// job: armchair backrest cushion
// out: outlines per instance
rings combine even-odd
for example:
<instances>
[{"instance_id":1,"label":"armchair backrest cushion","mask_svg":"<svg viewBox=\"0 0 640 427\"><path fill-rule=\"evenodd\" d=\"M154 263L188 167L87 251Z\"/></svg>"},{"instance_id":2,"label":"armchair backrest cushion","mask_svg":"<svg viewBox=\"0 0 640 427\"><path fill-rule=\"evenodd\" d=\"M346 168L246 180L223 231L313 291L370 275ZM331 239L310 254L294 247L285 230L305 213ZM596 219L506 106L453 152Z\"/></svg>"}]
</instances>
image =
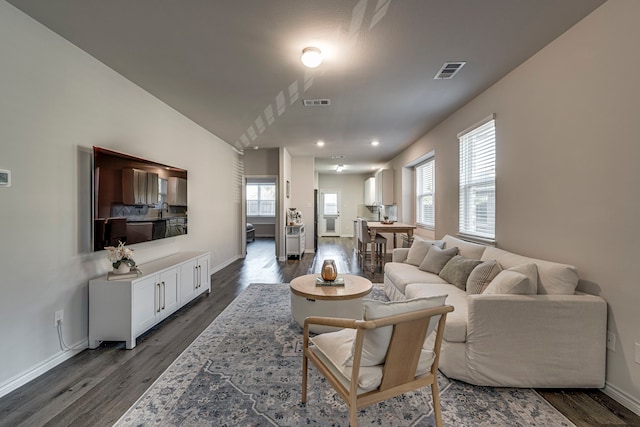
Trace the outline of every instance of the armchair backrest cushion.
<instances>
[{"instance_id":1,"label":"armchair backrest cushion","mask_svg":"<svg viewBox=\"0 0 640 427\"><path fill-rule=\"evenodd\" d=\"M418 298L402 301L394 301L384 302L373 300L365 300L363 303L363 320L373 320L400 314L437 307L444 305L447 295L441 295L422 298ZM374 366L384 363L391 338L393 330L393 326L382 327L365 331L361 360L360 366ZM439 319L439 315L431 319L425 338L432 332ZM345 366L352 366L355 346L355 341L345 362Z\"/></svg>"}]
</instances>

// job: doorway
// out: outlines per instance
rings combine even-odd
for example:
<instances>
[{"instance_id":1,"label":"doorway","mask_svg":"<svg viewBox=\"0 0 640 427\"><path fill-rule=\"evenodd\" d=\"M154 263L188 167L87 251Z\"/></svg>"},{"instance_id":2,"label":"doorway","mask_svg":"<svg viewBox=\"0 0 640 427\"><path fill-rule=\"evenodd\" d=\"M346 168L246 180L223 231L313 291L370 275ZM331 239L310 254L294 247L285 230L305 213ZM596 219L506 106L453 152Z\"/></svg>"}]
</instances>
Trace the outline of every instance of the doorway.
<instances>
[{"instance_id":1,"label":"doorway","mask_svg":"<svg viewBox=\"0 0 640 427\"><path fill-rule=\"evenodd\" d=\"M341 228L340 223L341 197L340 190L321 190L320 202L321 234L323 236L340 236L340 232Z\"/></svg>"}]
</instances>

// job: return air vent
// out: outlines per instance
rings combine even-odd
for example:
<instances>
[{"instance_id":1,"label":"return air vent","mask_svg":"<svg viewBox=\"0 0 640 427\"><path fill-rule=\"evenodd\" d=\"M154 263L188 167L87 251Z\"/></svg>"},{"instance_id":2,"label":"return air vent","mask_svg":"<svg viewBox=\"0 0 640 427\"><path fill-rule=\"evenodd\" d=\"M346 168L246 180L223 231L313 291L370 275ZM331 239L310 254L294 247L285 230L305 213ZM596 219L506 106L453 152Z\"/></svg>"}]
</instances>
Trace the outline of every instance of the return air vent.
<instances>
[{"instance_id":1,"label":"return air vent","mask_svg":"<svg viewBox=\"0 0 640 427\"><path fill-rule=\"evenodd\" d=\"M304 99L303 101L303 105L308 107L317 106L329 106L330 104L330 100L328 99Z\"/></svg>"},{"instance_id":2,"label":"return air vent","mask_svg":"<svg viewBox=\"0 0 640 427\"><path fill-rule=\"evenodd\" d=\"M446 62L439 71L433 79L450 79L454 77L457 73L467 62Z\"/></svg>"}]
</instances>

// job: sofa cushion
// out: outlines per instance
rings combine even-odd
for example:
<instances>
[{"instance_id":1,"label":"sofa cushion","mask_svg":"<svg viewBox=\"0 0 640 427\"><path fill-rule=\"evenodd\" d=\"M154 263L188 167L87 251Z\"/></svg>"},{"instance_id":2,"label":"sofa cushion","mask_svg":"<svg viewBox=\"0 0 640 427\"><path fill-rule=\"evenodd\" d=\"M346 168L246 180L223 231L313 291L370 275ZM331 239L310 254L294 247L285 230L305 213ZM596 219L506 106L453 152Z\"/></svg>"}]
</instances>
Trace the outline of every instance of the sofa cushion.
<instances>
[{"instance_id":1,"label":"sofa cushion","mask_svg":"<svg viewBox=\"0 0 640 427\"><path fill-rule=\"evenodd\" d=\"M458 247L458 254L471 259L481 259L484 252L487 247L483 245L462 240L457 238L450 235L445 235L442 240L445 242L444 248Z\"/></svg>"},{"instance_id":2,"label":"sofa cushion","mask_svg":"<svg viewBox=\"0 0 640 427\"><path fill-rule=\"evenodd\" d=\"M436 274L439 274L442 269L450 259L458 253L458 248L454 247L447 249L441 249L436 246L432 246L425 257L423 261L418 268L421 270L429 272Z\"/></svg>"},{"instance_id":3,"label":"sofa cushion","mask_svg":"<svg viewBox=\"0 0 640 427\"><path fill-rule=\"evenodd\" d=\"M454 311L447 314L444 335L444 341L466 343L468 309L467 308L467 293L452 285L447 283L414 283L406 286L406 298L413 298L426 297L448 293L446 304L454 307Z\"/></svg>"},{"instance_id":4,"label":"sofa cushion","mask_svg":"<svg viewBox=\"0 0 640 427\"><path fill-rule=\"evenodd\" d=\"M404 301L393 301L385 302L374 300L363 300L363 320L372 320L395 315L436 307L444 305L447 295L441 295L409 299ZM388 326L365 331L364 340L361 356L360 366L374 366L384 363L387 351L393 331L393 326ZM352 366L355 347L355 341L350 353L345 362L345 366ZM438 319L432 317L425 339L431 332L437 323Z\"/></svg>"},{"instance_id":5,"label":"sofa cushion","mask_svg":"<svg viewBox=\"0 0 640 427\"><path fill-rule=\"evenodd\" d=\"M469 276L476 266L482 263L480 260L470 259L464 257L460 255L456 255L448 261L446 265L442 269L439 274L439 276L448 282L463 290L466 290L466 284Z\"/></svg>"},{"instance_id":6,"label":"sofa cushion","mask_svg":"<svg viewBox=\"0 0 640 427\"><path fill-rule=\"evenodd\" d=\"M485 261L475 267L468 278L466 285L466 290L468 294L482 294L489 284L502 269L501 265L495 260L488 260L490 261Z\"/></svg>"},{"instance_id":7,"label":"sofa cushion","mask_svg":"<svg viewBox=\"0 0 640 427\"><path fill-rule=\"evenodd\" d=\"M419 266L421 264L430 248L433 244L443 249L444 241L440 240L431 240L423 239L416 237L413 242L410 248L408 253L407 258L404 262L415 266Z\"/></svg>"},{"instance_id":8,"label":"sofa cushion","mask_svg":"<svg viewBox=\"0 0 640 427\"><path fill-rule=\"evenodd\" d=\"M393 283L398 290L404 294L406 286L411 283L448 283L436 274L430 273L419 269L412 265L403 263L392 262L390 263L385 263L384 270L385 270L385 274Z\"/></svg>"},{"instance_id":9,"label":"sofa cushion","mask_svg":"<svg viewBox=\"0 0 640 427\"><path fill-rule=\"evenodd\" d=\"M483 261L495 259L501 264L503 268L510 268L521 264L532 263L536 264L538 273L537 294L561 294L570 295L574 294L578 281L578 277L574 266L521 256L501 249L491 247L487 247L481 258Z\"/></svg>"}]
</instances>

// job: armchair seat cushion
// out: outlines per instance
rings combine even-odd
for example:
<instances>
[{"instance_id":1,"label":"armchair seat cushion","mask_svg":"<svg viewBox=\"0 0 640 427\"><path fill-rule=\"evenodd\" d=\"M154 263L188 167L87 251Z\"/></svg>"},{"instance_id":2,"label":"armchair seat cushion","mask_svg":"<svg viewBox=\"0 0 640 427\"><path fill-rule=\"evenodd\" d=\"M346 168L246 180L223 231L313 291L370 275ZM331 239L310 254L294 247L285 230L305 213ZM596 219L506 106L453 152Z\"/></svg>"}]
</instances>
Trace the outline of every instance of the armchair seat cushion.
<instances>
[{"instance_id":1,"label":"armchair seat cushion","mask_svg":"<svg viewBox=\"0 0 640 427\"><path fill-rule=\"evenodd\" d=\"M338 331L321 334L309 339L312 344L311 349L315 354L319 356L332 371L340 379L344 386L348 389L348 384L352 377L353 366L347 366L348 361L351 357L351 352L356 336L356 329L343 329ZM373 390L379 387L381 383L383 375L383 365L377 365L373 366L361 366L359 370L358 387L358 394ZM416 376L424 374L430 370L435 358L435 354L431 351L422 349L416 372Z\"/></svg>"}]
</instances>

